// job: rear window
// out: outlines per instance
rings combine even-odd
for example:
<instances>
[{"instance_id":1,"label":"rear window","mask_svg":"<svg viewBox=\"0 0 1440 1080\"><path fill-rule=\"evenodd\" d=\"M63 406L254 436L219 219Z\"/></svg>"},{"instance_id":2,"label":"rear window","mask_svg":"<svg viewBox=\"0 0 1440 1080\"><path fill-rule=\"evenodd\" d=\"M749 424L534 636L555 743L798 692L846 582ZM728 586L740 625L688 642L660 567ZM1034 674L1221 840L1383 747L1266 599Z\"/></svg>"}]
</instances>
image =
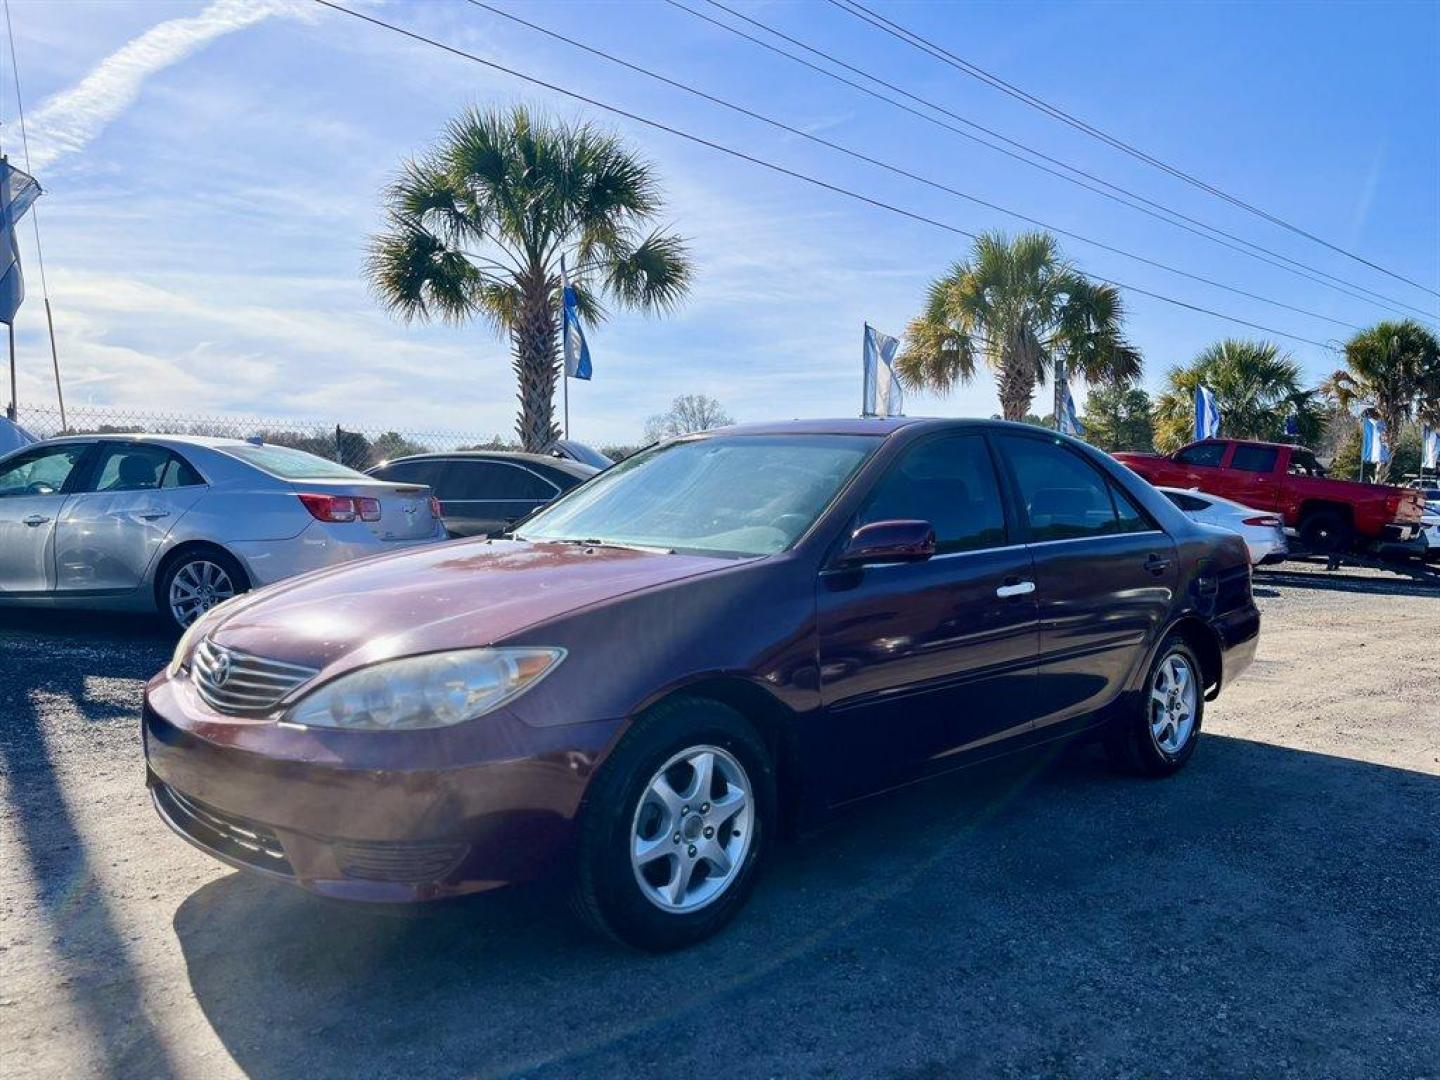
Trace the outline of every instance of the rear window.
<instances>
[{"instance_id":1,"label":"rear window","mask_svg":"<svg viewBox=\"0 0 1440 1080\"><path fill-rule=\"evenodd\" d=\"M303 451L281 446L247 444L242 445L217 447L223 452L272 475L287 480L322 479L368 480L364 474L340 464Z\"/></svg>"}]
</instances>

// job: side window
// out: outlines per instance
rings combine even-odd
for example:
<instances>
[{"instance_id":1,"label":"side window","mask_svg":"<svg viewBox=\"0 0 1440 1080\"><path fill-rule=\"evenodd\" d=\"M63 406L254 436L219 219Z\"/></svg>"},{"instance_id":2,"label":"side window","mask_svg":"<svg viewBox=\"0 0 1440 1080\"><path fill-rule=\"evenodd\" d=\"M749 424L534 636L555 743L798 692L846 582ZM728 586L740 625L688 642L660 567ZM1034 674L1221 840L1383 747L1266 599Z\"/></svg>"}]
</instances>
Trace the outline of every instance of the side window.
<instances>
[{"instance_id":1,"label":"side window","mask_svg":"<svg viewBox=\"0 0 1440 1080\"><path fill-rule=\"evenodd\" d=\"M1254 473L1270 473L1274 471L1278 455L1278 449L1273 447L1243 445L1237 445L1231 461L1231 468Z\"/></svg>"},{"instance_id":2,"label":"side window","mask_svg":"<svg viewBox=\"0 0 1440 1080\"><path fill-rule=\"evenodd\" d=\"M1112 482L1109 486L1117 515L1118 531L1124 533L1143 532L1155 527L1143 510L1120 488Z\"/></svg>"},{"instance_id":3,"label":"side window","mask_svg":"<svg viewBox=\"0 0 1440 1080\"><path fill-rule=\"evenodd\" d=\"M1313 454L1302 449L1292 448L1288 472L1291 475L1318 477L1326 476L1325 471Z\"/></svg>"},{"instance_id":4,"label":"side window","mask_svg":"<svg viewBox=\"0 0 1440 1080\"><path fill-rule=\"evenodd\" d=\"M441 481L447 462L436 459L421 459L393 463L376 470L373 474L376 478L391 482L429 486L439 494L441 487Z\"/></svg>"},{"instance_id":5,"label":"side window","mask_svg":"<svg viewBox=\"0 0 1440 1080\"><path fill-rule=\"evenodd\" d=\"M177 454L172 453L168 465L161 479L160 487L166 489L202 485L206 482L191 465Z\"/></svg>"},{"instance_id":6,"label":"side window","mask_svg":"<svg viewBox=\"0 0 1440 1080\"><path fill-rule=\"evenodd\" d=\"M1060 445L1038 439L1001 435L1000 443L1015 475L1021 501L1029 522L1032 541L1039 542L1112 534L1130 530L1123 527L1111 494L1111 486L1101 474L1075 453Z\"/></svg>"},{"instance_id":7,"label":"side window","mask_svg":"<svg viewBox=\"0 0 1440 1080\"><path fill-rule=\"evenodd\" d=\"M170 459L170 451L160 446L122 443L104 446L91 490L99 492L118 492L157 489Z\"/></svg>"},{"instance_id":8,"label":"side window","mask_svg":"<svg viewBox=\"0 0 1440 1080\"><path fill-rule=\"evenodd\" d=\"M1184 449L1175 455L1175 460L1180 463L1194 466L1213 467L1219 467L1224 456L1226 444L1219 442L1204 442Z\"/></svg>"},{"instance_id":9,"label":"side window","mask_svg":"<svg viewBox=\"0 0 1440 1080\"><path fill-rule=\"evenodd\" d=\"M994 466L983 436L970 435L935 438L910 449L878 485L860 519L862 524L881 520L912 519L929 521L935 527L938 554L998 546L1006 542L1004 512Z\"/></svg>"},{"instance_id":10,"label":"side window","mask_svg":"<svg viewBox=\"0 0 1440 1080\"><path fill-rule=\"evenodd\" d=\"M86 443L29 450L17 455L0 468L0 498L58 494L62 490L76 464L92 444Z\"/></svg>"},{"instance_id":11,"label":"side window","mask_svg":"<svg viewBox=\"0 0 1440 1080\"><path fill-rule=\"evenodd\" d=\"M1162 493L1178 508L1186 513L1201 511L1208 508L1209 503L1195 497L1174 491L1166 491Z\"/></svg>"},{"instance_id":12,"label":"side window","mask_svg":"<svg viewBox=\"0 0 1440 1080\"><path fill-rule=\"evenodd\" d=\"M444 499L486 501L548 501L557 494L555 486L526 470L510 464L487 461L452 462L446 475Z\"/></svg>"}]
</instances>

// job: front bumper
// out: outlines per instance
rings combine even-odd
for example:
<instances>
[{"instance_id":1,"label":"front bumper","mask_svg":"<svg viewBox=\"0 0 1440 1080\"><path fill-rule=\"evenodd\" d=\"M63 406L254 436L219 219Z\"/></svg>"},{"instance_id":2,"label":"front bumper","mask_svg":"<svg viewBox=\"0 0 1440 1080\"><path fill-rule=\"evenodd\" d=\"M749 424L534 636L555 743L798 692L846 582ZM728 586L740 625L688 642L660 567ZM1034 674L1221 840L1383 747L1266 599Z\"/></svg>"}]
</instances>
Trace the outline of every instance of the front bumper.
<instances>
[{"instance_id":1,"label":"front bumper","mask_svg":"<svg viewBox=\"0 0 1440 1080\"><path fill-rule=\"evenodd\" d=\"M226 719L207 712L183 679L172 682L161 675L148 686L143 711L143 739L151 797L163 821L187 840L223 862L333 898L387 903L420 901L475 892L545 876L563 862L571 848L576 818L594 763L614 732L613 724L582 724L534 729L503 710L454 729L404 733L321 732L265 721Z\"/></svg>"}]
</instances>

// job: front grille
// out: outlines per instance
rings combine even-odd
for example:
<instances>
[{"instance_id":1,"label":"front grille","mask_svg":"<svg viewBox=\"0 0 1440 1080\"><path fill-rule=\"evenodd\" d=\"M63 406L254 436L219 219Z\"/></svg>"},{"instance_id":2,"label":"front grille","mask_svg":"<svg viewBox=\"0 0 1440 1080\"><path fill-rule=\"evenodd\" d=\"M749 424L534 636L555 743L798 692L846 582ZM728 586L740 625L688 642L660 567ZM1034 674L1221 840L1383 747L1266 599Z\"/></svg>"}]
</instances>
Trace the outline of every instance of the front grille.
<instances>
[{"instance_id":1,"label":"front grille","mask_svg":"<svg viewBox=\"0 0 1440 1080\"><path fill-rule=\"evenodd\" d=\"M153 797L162 815L171 826L200 847L232 862L236 862L275 874L292 875L292 869L277 835L266 826L217 810L180 793L172 787L156 782L153 791Z\"/></svg>"},{"instance_id":2,"label":"front grille","mask_svg":"<svg viewBox=\"0 0 1440 1080\"><path fill-rule=\"evenodd\" d=\"M440 881L451 872L467 850L467 845L456 843L436 843L426 844L337 842L334 849L341 872L346 878L401 883L427 883Z\"/></svg>"},{"instance_id":3,"label":"front grille","mask_svg":"<svg viewBox=\"0 0 1440 1080\"><path fill-rule=\"evenodd\" d=\"M207 638L198 645L192 657L191 668L194 683L201 698L219 712L232 715L257 715L267 713L290 691L318 674L316 669L255 656L218 645Z\"/></svg>"}]
</instances>

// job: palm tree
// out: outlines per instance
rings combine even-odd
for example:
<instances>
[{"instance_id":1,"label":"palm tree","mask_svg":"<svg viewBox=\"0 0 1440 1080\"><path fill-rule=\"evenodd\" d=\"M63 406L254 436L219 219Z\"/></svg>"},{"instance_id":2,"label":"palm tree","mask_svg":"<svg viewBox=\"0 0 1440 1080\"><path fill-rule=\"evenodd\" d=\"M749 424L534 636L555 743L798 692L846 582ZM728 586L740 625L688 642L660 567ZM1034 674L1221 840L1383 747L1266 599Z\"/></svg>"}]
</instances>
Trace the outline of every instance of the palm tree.
<instances>
[{"instance_id":1,"label":"palm tree","mask_svg":"<svg viewBox=\"0 0 1440 1080\"><path fill-rule=\"evenodd\" d=\"M693 270L684 240L651 227L663 205L652 166L632 154L619 140L589 125L554 123L522 106L507 111L472 109L450 123L443 137L425 156L407 161L384 195L388 227L372 240L364 271L379 302L407 321L435 319L456 324L477 319L509 337L520 402L517 432L526 451L544 451L560 433L553 419L553 395L561 367L558 346L561 257L568 256L581 317L590 324L604 318L602 295L618 306L653 312L671 310L687 293Z\"/></svg>"},{"instance_id":2,"label":"palm tree","mask_svg":"<svg viewBox=\"0 0 1440 1080\"><path fill-rule=\"evenodd\" d=\"M1321 390L1347 412L1354 408L1385 423L1390 439L1398 440L1403 424L1416 414L1424 422L1440 421L1440 346L1434 334L1412 319L1398 322L1385 321L1355 335L1345 346L1347 370L1336 371L1323 385ZM1390 465L1383 462L1376 469L1376 482L1384 482Z\"/></svg>"},{"instance_id":3,"label":"palm tree","mask_svg":"<svg viewBox=\"0 0 1440 1080\"><path fill-rule=\"evenodd\" d=\"M1319 434L1321 422L1313 391L1302 388L1300 365L1273 342L1227 339L1207 348L1187 366L1176 366L1167 373L1167 388L1155 401L1156 445L1168 452L1192 440L1195 391L1200 384L1214 392L1222 420L1222 433L1228 437L1273 440L1284 438L1287 418L1296 416L1301 441L1311 441Z\"/></svg>"},{"instance_id":4,"label":"palm tree","mask_svg":"<svg viewBox=\"0 0 1440 1080\"><path fill-rule=\"evenodd\" d=\"M1063 258L1052 235L1034 231L1011 240L998 232L977 237L970 256L930 285L924 311L907 326L904 349L896 364L905 383L943 393L972 380L981 358L996 375L1003 416L1009 420L1024 420L1037 386L1068 369L1082 373L1088 382L1128 382L1140 374L1142 362L1138 351L1123 339L1123 303L1115 287L1090 281Z\"/></svg>"}]
</instances>

